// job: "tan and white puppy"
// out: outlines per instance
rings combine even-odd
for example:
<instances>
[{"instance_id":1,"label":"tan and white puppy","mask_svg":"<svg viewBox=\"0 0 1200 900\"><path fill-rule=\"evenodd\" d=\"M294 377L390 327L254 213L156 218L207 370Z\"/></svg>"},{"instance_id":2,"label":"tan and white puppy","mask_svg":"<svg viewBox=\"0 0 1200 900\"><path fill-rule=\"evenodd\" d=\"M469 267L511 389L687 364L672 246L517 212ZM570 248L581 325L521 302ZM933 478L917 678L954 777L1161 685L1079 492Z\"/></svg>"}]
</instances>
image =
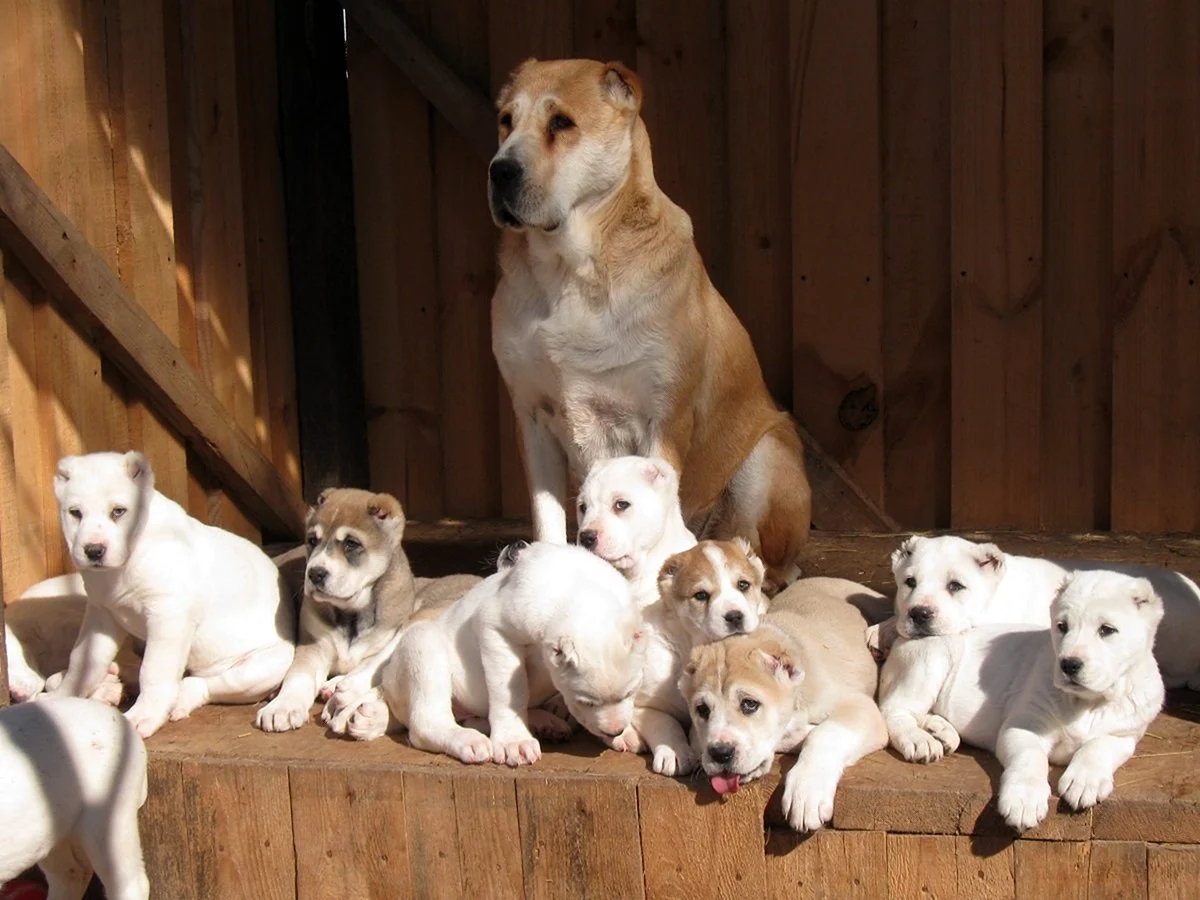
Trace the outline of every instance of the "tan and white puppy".
<instances>
[{"instance_id":1,"label":"tan and white puppy","mask_svg":"<svg viewBox=\"0 0 1200 900\"><path fill-rule=\"evenodd\" d=\"M1066 575L1072 571L1110 571L1148 579L1164 605L1163 626L1154 650L1167 688L1187 686L1200 690L1200 587L1180 573L1156 566L1087 560L1048 560L1007 554L994 544L980 544L952 536L928 537L912 536L891 555L897 590L895 604L898 634L908 638L961 633L980 624L1017 623L1045 627L1050 624L1050 606Z\"/></svg>"},{"instance_id":2,"label":"tan and white puppy","mask_svg":"<svg viewBox=\"0 0 1200 900\"><path fill-rule=\"evenodd\" d=\"M856 583L830 578L808 578L795 583L773 600L769 611L755 632L696 647L680 680L680 690L689 702L693 724L693 740L714 790L723 796L770 771L776 752L799 752L798 760L784 779L783 812L793 829L813 831L831 820L837 786L844 770L869 753L886 746L887 732L874 698L878 670L861 637L866 620L859 606L878 601L879 595Z\"/></svg>"},{"instance_id":3,"label":"tan and white puppy","mask_svg":"<svg viewBox=\"0 0 1200 900\"><path fill-rule=\"evenodd\" d=\"M22 703L0 711L0 769L4 786L0 793L0 826L5 838L0 844L0 885L37 863L47 878L49 900L78 900L83 897L94 871L110 900L145 900L150 896L138 826L138 811L147 797L146 750L134 728L113 707L82 698L49 698L37 703Z\"/></svg>"},{"instance_id":4,"label":"tan and white puppy","mask_svg":"<svg viewBox=\"0 0 1200 900\"><path fill-rule=\"evenodd\" d=\"M266 731L293 730L308 721L310 710L322 687L333 689L326 679L347 674L379 654L409 619L414 609L415 584L402 544L405 518L400 502L389 494L333 487L322 492L306 517L306 542L308 554L295 657L277 697L257 712L257 726Z\"/></svg>"},{"instance_id":5,"label":"tan and white puppy","mask_svg":"<svg viewBox=\"0 0 1200 900\"><path fill-rule=\"evenodd\" d=\"M1112 793L1114 771L1132 755L1138 741L1163 705L1164 686L1152 653L1157 629L1164 612L1150 581L1105 570L1069 574L1051 606L1052 629L1000 625L980 626L965 633L897 641L881 673L880 702L892 746L911 762L931 762L958 748L960 740L994 752L1004 767L997 806L1004 819L1018 831L1033 827L1049 812L1048 764L1068 766L1057 786L1062 799L1077 810L1091 807Z\"/></svg>"},{"instance_id":6,"label":"tan and white puppy","mask_svg":"<svg viewBox=\"0 0 1200 900\"><path fill-rule=\"evenodd\" d=\"M381 674L386 703L371 700L358 706L349 719L346 732L358 739L373 739L386 732L390 715L408 730L409 743L418 748L447 754L469 763L492 761L513 766L530 764L540 759L540 745L529 729L528 712L558 691L571 714L588 730L600 736L618 736L631 722L634 699L641 682L645 640L639 610L632 602L626 582L614 568L579 547L536 542L509 554L513 557L436 619L414 622L402 632ZM487 717L490 734L458 724L456 718Z\"/></svg>"},{"instance_id":7,"label":"tan and white puppy","mask_svg":"<svg viewBox=\"0 0 1200 900\"><path fill-rule=\"evenodd\" d=\"M681 474L682 511L692 530L704 537L745 537L766 562L772 587L790 580L810 525L811 497L799 435L788 415L777 409L768 392L747 333L708 278L693 239L690 217L664 194L655 181L649 137L641 116L642 86L636 75L618 62L528 60L516 69L497 98L500 146L489 168L489 201L493 218L503 230L499 254L501 277L492 302L493 349L514 405L531 493L535 531L540 541L566 542L568 475L583 477L597 460L625 455L663 457Z\"/></svg>"},{"instance_id":8,"label":"tan and white puppy","mask_svg":"<svg viewBox=\"0 0 1200 900\"><path fill-rule=\"evenodd\" d=\"M145 641L138 699L125 714L142 736L150 736L168 720L180 719L207 703L253 703L277 690L294 656L295 611L278 569L259 547L240 537L191 518L178 504L154 490L154 477L149 461L140 452L92 454L61 459L54 481L63 532L70 554L82 577L89 602L63 681L50 694L61 696L89 696L102 681L129 635Z\"/></svg>"}]
</instances>

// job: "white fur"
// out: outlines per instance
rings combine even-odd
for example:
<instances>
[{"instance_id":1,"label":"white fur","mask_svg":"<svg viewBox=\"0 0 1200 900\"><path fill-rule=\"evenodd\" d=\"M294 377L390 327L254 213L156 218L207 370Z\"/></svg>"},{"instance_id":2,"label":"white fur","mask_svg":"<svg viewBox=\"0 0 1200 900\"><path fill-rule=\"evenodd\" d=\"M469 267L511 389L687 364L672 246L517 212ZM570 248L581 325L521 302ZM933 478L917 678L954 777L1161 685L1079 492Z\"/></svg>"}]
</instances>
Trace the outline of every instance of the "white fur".
<instances>
[{"instance_id":1,"label":"white fur","mask_svg":"<svg viewBox=\"0 0 1200 900\"><path fill-rule=\"evenodd\" d=\"M151 466L140 453L99 453L62 459L55 481L65 539L86 586L89 604L65 675L54 696L88 695L100 683L128 634L146 641L138 700L125 714L143 737L151 735L169 719L183 718L205 703L248 703L260 700L279 687L294 654L295 612L275 564L256 546L242 538L189 517L180 506L154 490ZM98 561L87 557L87 545L102 545L105 553ZM128 512L114 519L117 507Z\"/></svg>"},{"instance_id":2,"label":"white fur","mask_svg":"<svg viewBox=\"0 0 1200 900\"><path fill-rule=\"evenodd\" d=\"M1095 571L1073 574L1051 606L1052 630L1015 626L981 626L962 634L898 641L881 674L880 703L892 746L910 761L931 762L956 749L960 739L994 752L1005 767L999 790L999 812L1018 831L1033 827L1047 815L1050 794L1048 764L1067 764L1057 789L1068 805L1081 810L1105 799L1112 790L1114 771L1133 754L1136 744L1162 706L1165 690L1151 651L1163 608L1149 581L1111 572ZM1073 682L1064 675L1063 661L1074 659L1083 663Z\"/></svg>"},{"instance_id":3,"label":"white fur","mask_svg":"<svg viewBox=\"0 0 1200 900\"><path fill-rule=\"evenodd\" d=\"M0 885L37 863L47 877L49 900L77 900L83 896L94 869L111 900L147 900L149 892L138 828L138 811L146 797L146 752L141 739L114 708L86 699L56 698L0 710L0 826Z\"/></svg>"}]
</instances>

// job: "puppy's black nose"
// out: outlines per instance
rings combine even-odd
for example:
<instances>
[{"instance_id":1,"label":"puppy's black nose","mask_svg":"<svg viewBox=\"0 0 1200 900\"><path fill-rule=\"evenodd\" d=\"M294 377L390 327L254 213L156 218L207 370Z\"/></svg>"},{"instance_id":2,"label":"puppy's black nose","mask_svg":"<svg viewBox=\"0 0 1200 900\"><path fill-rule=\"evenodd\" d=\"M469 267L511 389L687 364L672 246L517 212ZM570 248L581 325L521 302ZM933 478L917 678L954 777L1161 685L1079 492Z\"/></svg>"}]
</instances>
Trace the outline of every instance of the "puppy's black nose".
<instances>
[{"instance_id":1,"label":"puppy's black nose","mask_svg":"<svg viewBox=\"0 0 1200 900\"><path fill-rule=\"evenodd\" d=\"M597 533L593 530L586 530L579 533L578 538L578 544L588 550L594 550L597 544L598 538Z\"/></svg>"},{"instance_id":2,"label":"puppy's black nose","mask_svg":"<svg viewBox=\"0 0 1200 900\"><path fill-rule=\"evenodd\" d=\"M519 183L523 174L523 170L520 164L510 158L503 158L492 161L489 171L490 180L495 189L503 193L512 191Z\"/></svg>"},{"instance_id":3,"label":"puppy's black nose","mask_svg":"<svg viewBox=\"0 0 1200 900\"><path fill-rule=\"evenodd\" d=\"M87 559L92 562L98 562L102 560L106 552L106 545L99 543L89 543L84 545L84 553Z\"/></svg>"},{"instance_id":4,"label":"puppy's black nose","mask_svg":"<svg viewBox=\"0 0 1200 900\"><path fill-rule=\"evenodd\" d=\"M708 746L708 755L713 762L724 765L729 763L734 757L736 748L732 743L715 743Z\"/></svg>"},{"instance_id":5,"label":"puppy's black nose","mask_svg":"<svg viewBox=\"0 0 1200 900\"><path fill-rule=\"evenodd\" d=\"M1074 677L1082 670L1084 663L1082 659L1071 657L1060 659L1059 665L1062 672L1069 677Z\"/></svg>"},{"instance_id":6,"label":"puppy's black nose","mask_svg":"<svg viewBox=\"0 0 1200 900\"><path fill-rule=\"evenodd\" d=\"M321 588L324 584L329 574L326 568L319 566L315 566L308 569L308 579L316 587Z\"/></svg>"},{"instance_id":7,"label":"puppy's black nose","mask_svg":"<svg viewBox=\"0 0 1200 900\"><path fill-rule=\"evenodd\" d=\"M498 561L498 568L508 568L515 564L520 553L522 551L530 545L526 540L517 540L507 545L501 550Z\"/></svg>"},{"instance_id":8,"label":"puppy's black nose","mask_svg":"<svg viewBox=\"0 0 1200 900\"><path fill-rule=\"evenodd\" d=\"M740 611L732 611L725 614L724 619L731 631L736 632L742 631L744 627L744 614Z\"/></svg>"},{"instance_id":9,"label":"puppy's black nose","mask_svg":"<svg viewBox=\"0 0 1200 900\"><path fill-rule=\"evenodd\" d=\"M931 607L921 606L910 608L908 615L909 619L916 625L921 626L925 626L929 624L934 617L934 612Z\"/></svg>"}]
</instances>

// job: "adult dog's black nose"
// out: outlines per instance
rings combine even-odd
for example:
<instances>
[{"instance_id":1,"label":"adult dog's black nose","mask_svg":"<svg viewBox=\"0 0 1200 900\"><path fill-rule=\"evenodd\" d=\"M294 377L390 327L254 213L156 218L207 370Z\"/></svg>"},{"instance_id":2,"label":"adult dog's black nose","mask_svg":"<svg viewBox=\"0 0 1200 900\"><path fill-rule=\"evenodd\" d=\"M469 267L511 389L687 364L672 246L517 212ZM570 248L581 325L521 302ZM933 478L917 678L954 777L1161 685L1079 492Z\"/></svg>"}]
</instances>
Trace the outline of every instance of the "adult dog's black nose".
<instances>
[{"instance_id":1,"label":"adult dog's black nose","mask_svg":"<svg viewBox=\"0 0 1200 900\"><path fill-rule=\"evenodd\" d=\"M324 586L325 582L328 577L329 573L326 568L319 566L315 566L308 569L308 579L315 587L320 588Z\"/></svg>"},{"instance_id":2,"label":"adult dog's black nose","mask_svg":"<svg viewBox=\"0 0 1200 900\"><path fill-rule=\"evenodd\" d=\"M725 614L724 619L728 626L732 632L739 632L743 630L744 626L744 614L740 611L731 611Z\"/></svg>"},{"instance_id":3,"label":"adult dog's black nose","mask_svg":"<svg viewBox=\"0 0 1200 900\"><path fill-rule=\"evenodd\" d=\"M934 612L931 607L923 606L918 606L910 609L908 613L908 617L914 625L921 626L926 626L931 622L934 617Z\"/></svg>"},{"instance_id":4,"label":"adult dog's black nose","mask_svg":"<svg viewBox=\"0 0 1200 900\"><path fill-rule=\"evenodd\" d=\"M519 163L509 158L502 158L492 161L489 170L489 177L494 189L506 195L515 189L519 184L523 175L523 168Z\"/></svg>"},{"instance_id":5,"label":"adult dog's black nose","mask_svg":"<svg viewBox=\"0 0 1200 900\"><path fill-rule=\"evenodd\" d=\"M86 558L93 563L101 561L105 555L106 551L106 545L99 543L89 543L84 545L84 553Z\"/></svg>"},{"instance_id":6,"label":"adult dog's black nose","mask_svg":"<svg viewBox=\"0 0 1200 900\"><path fill-rule=\"evenodd\" d=\"M1082 670L1084 663L1082 659L1074 657L1068 657L1060 660L1059 665L1062 672L1069 677L1074 677Z\"/></svg>"},{"instance_id":7,"label":"adult dog's black nose","mask_svg":"<svg viewBox=\"0 0 1200 900\"><path fill-rule=\"evenodd\" d=\"M724 765L729 763L733 758L735 754L735 746L730 743L715 743L708 746L708 755L713 762Z\"/></svg>"},{"instance_id":8,"label":"adult dog's black nose","mask_svg":"<svg viewBox=\"0 0 1200 900\"><path fill-rule=\"evenodd\" d=\"M498 562L498 568L508 568L515 564L520 553L530 545L526 540L517 540L505 546L500 552Z\"/></svg>"},{"instance_id":9,"label":"adult dog's black nose","mask_svg":"<svg viewBox=\"0 0 1200 900\"><path fill-rule=\"evenodd\" d=\"M579 533L578 538L578 544L588 550L594 550L597 544L598 538L597 532L593 530L586 530Z\"/></svg>"}]
</instances>

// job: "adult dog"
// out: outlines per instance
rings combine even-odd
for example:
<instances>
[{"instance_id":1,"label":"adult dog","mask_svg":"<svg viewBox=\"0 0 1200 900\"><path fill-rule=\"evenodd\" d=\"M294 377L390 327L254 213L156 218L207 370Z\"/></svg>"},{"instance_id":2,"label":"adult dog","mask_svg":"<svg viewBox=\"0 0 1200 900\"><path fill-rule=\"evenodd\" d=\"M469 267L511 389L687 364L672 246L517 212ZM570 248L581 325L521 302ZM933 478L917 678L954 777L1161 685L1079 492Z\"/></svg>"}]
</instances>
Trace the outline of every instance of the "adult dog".
<instances>
[{"instance_id":1,"label":"adult dog","mask_svg":"<svg viewBox=\"0 0 1200 900\"><path fill-rule=\"evenodd\" d=\"M769 589L791 580L810 525L811 497L800 439L792 420L771 401L747 333L709 279L694 243L690 218L655 183L648 133L639 114L643 90L637 76L619 63L529 60L516 69L498 97L500 147L489 168L489 202L494 222L504 230L499 253L501 277L492 302L493 349L515 408L538 540L562 543L567 538L566 505L569 473L582 478L596 460L623 455L662 456L681 474L681 506L691 529L701 537L746 537L766 563Z\"/></svg>"}]
</instances>

